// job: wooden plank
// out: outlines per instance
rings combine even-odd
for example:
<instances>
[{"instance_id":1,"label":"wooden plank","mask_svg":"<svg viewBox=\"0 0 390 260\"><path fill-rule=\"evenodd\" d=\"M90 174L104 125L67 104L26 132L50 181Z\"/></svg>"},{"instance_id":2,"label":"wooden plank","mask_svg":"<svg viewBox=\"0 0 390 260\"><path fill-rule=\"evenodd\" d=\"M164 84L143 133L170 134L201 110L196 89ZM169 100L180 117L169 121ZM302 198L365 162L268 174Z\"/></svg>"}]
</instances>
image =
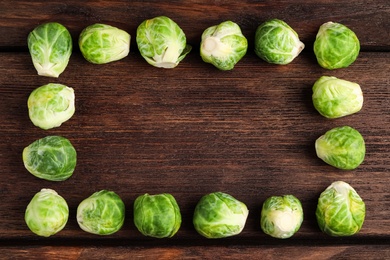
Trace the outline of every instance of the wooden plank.
<instances>
[{"instance_id":1,"label":"wooden plank","mask_svg":"<svg viewBox=\"0 0 390 260\"><path fill-rule=\"evenodd\" d=\"M369 1L222 1L85 1L67 1L0 1L0 123L0 137L0 192L3 196L0 206L0 252L5 259L40 258L73 259L130 259L134 258L163 259L239 259L243 258L290 259L349 259L353 258L382 259L390 258L388 243L390 236L389 172L390 98L389 85L390 61L390 7L387 0ZM320 232L314 214L319 194L334 180L343 180L351 184L366 202L367 214L362 230L355 236L344 238L330 237ZM135 38L136 27L144 20L159 15L167 15L176 21L186 33L188 41L195 49L173 70L158 69L148 65L138 53ZM226 239L208 240L197 234L192 225L192 212L201 195L214 191L224 191L246 203L250 211L246 227L240 235ZM71 140L78 152L78 164L74 175L68 181L53 183L37 179L24 169L20 152L32 141L50 134L63 135ZM69 28L76 46L67 69L58 79L41 77L36 74L26 47L27 34L37 25L47 21L59 21ZM183 223L177 235L170 239L150 239L138 232L132 221L132 204L136 197L147 192L152 194L168 192L175 196L181 208ZM198 53L201 32L207 27L229 19L238 23L249 40L249 52L233 71L222 72L203 62ZM46 131L34 127L28 117L26 104L29 93L34 89L49 82L57 82L73 87L76 93L76 115L59 128ZM312 45L319 25L330 20L343 23L355 31L361 42L362 50L357 61L348 68L329 72L319 67L313 54ZM311 104L311 86L321 75L330 75L357 82L362 86L365 100L363 109L355 115L335 120L327 120L317 113ZM95 236L80 230L75 218L77 206L85 197L101 189L112 189L122 197L126 205L126 223L119 232L110 236ZM302 54L289 66L267 65L253 54L253 37L258 24L270 18L282 18L295 29L306 46ZM327 130L340 125L350 125L359 130L366 140L367 153L364 163L355 171L339 171L316 158L313 141ZM95 22L107 23L128 31L132 36L131 54L123 60L105 65L92 65L84 60L77 49L77 37L83 28ZM32 196L42 188L54 188L68 201L71 216L64 230L51 238L41 238L29 231L24 222L24 210ZM264 234L259 227L261 205L268 196L287 194L298 196L304 206L305 219L299 232L287 240L274 239Z\"/></svg>"},{"instance_id":2,"label":"wooden plank","mask_svg":"<svg viewBox=\"0 0 390 260\"><path fill-rule=\"evenodd\" d=\"M116 243L120 241L137 242L140 246L151 242L137 231L132 222L132 203L137 196L146 193L169 192L177 198L183 214L183 224L178 234L172 239L159 242L166 246L173 246L181 241L200 241L205 246L214 244L196 234L192 224L192 213L195 205L202 195L215 191L224 191L245 202L251 211L246 227L240 236L231 240L233 245L245 245L254 241L260 245L285 243L268 238L258 227L261 204L269 196L290 193L301 199L305 212L305 219L301 229L289 242L299 246L303 241L320 244L344 242L361 244L365 241L388 241L390 234L388 191L389 128L390 116L388 80L390 53L362 53L350 68L331 72L320 68L310 52L305 52L287 67L267 64L249 53L233 71L222 72L203 62L194 51L177 68L170 70L158 69L149 65L137 54L133 53L124 60L101 66L88 63L77 53L72 56L69 66L59 80L37 76L27 53L0 53L0 94L2 98L0 113L2 143L0 147L0 182L0 192L8 199L2 200L0 210L0 240L9 243L61 244L65 241L81 243ZM316 224L314 212L318 195L334 180L345 180L353 186L367 203L367 217L361 232L354 237L342 239L331 238L321 233ZM50 134L63 135L71 140L78 152L78 164L74 175L68 181L53 183L37 179L25 171L21 158L21 152L30 142ZM110 237L97 237L86 233L79 228L75 219L77 204L99 189L112 189L122 197L127 207L127 220L122 230ZM352 116L334 120L323 119L313 108L311 102L311 86L318 77L327 74L358 82L364 91L365 103L362 111ZM58 82L75 88L76 96L76 115L59 128L46 131L34 127L28 117L26 103L29 93L35 88L49 82ZM314 140L329 129L341 125L350 125L360 130L366 141L367 153L364 163L355 171L341 171L328 166L315 156ZM34 194L42 188L53 188L66 198L70 208L70 219L64 230L51 239L39 238L28 230L23 219L25 207Z\"/></svg>"},{"instance_id":3,"label":"wooden plank","mask_svg":"<svg viewBox=\"0 0 390 260\"><path fill-rule=\"evenodd\" d=\"M390 7L387 0L365 1L354 0L308 1L208 1L178 1L172 2L150 1L90 1L86 3L75 0L69 1L5 1L0 1L0 9L2 13L0 20L0 44L1 49L21 47L25 48L27 35L38 24L49 21L57 21L63 23L71 32L76 43L78 35L82 29L91 24L98 22L111 24L127 31L135 38L136 28L143 20L162 15L167 15L176 21L186 33L189 43L195 46L199 45L200 37L204 29L225 20L232 20L238 23L252 45L254 33L258 25L268 19L273 18L283 19L293 27L308 46L312 44L319 27L324 22L333 21L343 23L355 31L361 42L363 49L378 50L389 50ZM136 49L134 40L132 47Z\"/></svg>"},{"instance_id":4,"label":"wooden plank","mask_svg":"<svg viewBox=\"0 0 390 260\"><path fill-rule=\"evenodd\" d=\"M320 247L315 245L308 247L293 247L289 246L273 247L272 248L259 246L255 247L215 247L211 248L205 247L196 247L192 246L186 247L173 247L169 248L155 247L148 248L118 247L88 247L84 248L78 247L26 247L18 248L12 247L0 248L0 253L8 259L22 259L27 257L30 259L63 259L70 260L75 259L79 260L88 259L102 260L115 259L159 259L163 260L180 259L240 259L244 258L255 259L276 259L280 260L289 259L316 259L320 260L331 259L367 259L380 260L390 258L390 251L388 246L374 246L370 245L356 246L346 246L342 245L338 246Z\"/></svg>"}]
</instances>

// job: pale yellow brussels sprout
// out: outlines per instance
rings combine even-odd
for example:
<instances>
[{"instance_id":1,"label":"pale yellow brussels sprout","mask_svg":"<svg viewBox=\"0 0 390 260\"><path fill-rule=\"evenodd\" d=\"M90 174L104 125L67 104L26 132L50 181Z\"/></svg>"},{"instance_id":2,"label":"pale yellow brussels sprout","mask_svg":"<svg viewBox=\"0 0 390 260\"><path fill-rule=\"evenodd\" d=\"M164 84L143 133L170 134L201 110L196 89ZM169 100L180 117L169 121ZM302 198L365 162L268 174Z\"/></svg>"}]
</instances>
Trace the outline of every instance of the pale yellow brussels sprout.
<instances>
[{"instance_id":1,"label":"pale yellow brussels sprout","mask_svg":"<svg viewBox=\"0 0 390 260\"><path fill-rule=\"evenodd\" d=\"M62 84L50 83L33 90L29 97L27 103L30 119L34 125L39 127L45 130L58 127L63 123L71 118L75 112L75 96L73 88L68 87Z\"/></svg>"},{"instance_id":2,"label":"pale yellow brussels sprout","mask_svg":"<svg viewBox=\"0 0 390 260\"><path fill-rule=\"evenodd\" d=\"M28 205L25 212L25 221L30 230L34 233L40 236L48 237L57 233L62 230L65 226L68 220L69 214L69 209L67 203L64 198L60 196L57 192L51 189L42 189L40 192L36 193Z\"/></svg>"},{"instance_id":3,"label":"pale yellow brussels sprout","mask_svg":"<svg viewBox=\"0 0 390 260\"><path fill-rule=\"evenodd\" d=\"M322 76L315 82L312 89L313 91L312 100L314 106L319 113L325 117L333 119L334 118L338 118L356 113L360 111L363 105L363 94L359 84L345 80L339 79L335 77L329 76Z\"/></svg>"},{"instance_id":4,"label":"pale yellow brussels sprout","mask_svg":"<svg viewBox=\"0 0 390 260\"><path fill-rule=\"evenodd\" d=\"M124 58L129 55L130 48L130 44L131 36L125 31L115 27L109 25L97 23L89 26L84 29L81 33L79 37L79 47L82 54L86 60L92 63L97 64L103 64L119 60Z\"/></svg>"}]
</instances>

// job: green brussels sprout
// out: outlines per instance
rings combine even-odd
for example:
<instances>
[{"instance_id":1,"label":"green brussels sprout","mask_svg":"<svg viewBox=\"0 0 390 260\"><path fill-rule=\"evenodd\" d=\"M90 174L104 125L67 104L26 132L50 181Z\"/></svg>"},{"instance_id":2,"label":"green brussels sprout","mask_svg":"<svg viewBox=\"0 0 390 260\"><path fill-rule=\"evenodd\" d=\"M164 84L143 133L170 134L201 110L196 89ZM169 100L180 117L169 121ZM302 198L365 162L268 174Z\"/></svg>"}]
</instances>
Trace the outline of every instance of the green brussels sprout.
<instances>
[{"instance_id":1,"label":"green brussels sprout","mask_svg":"<svg viewBox=\"0 0 390 260\"><path fill-rule=\"evenodd\" d=\"M316 212L316 216L319 227L325 233L332 236L350 236L359 232L363 224L365 217L365 203L355 190L348 183L341 181L335 181L326 190L322 192L318 200Z\"/></svg>"},{"instance_id":2,"label":"green brussels sprout","mask_svg":"<svg viewBox=\"0 0 390 260\"><path fill-rule=\"evenodd\" d=\"M89 197L82 201L79 205L77 209L77 221L81 229L89 233L100 235L109 235L114 233L120 230L123 225L125 217L125 206L121 198L114 191L100 190L102 191L96 192Z\"/></svg>"},{"instance_id":3,"label":"green brussels sprout","mask_svg":"<svg viewBox=\"0 0 390 260\"><path fill-rule=\"evenodd\" d=\"M48 237L57 233L62 230L65 226L68 220L69 214L69 209L67 203L64 198L60 196L57 192L51 189L41 189L32 199L28 205L25 212L25 221L29 229L34 233L40 236Z\"/></svg>"},{"instance_id":4,"label":"green brussels sprout","mask_svg":"<svg viewBox=\"0 0 390 260\"><path fill-rule=\"evenodd\" d=\"M89 26L84 29L79 36L79 40L78 41L80 50L85 59L90 62L96 64L104 64L122 59L129 55L130 47L131 36L125 31L109 25L97 23Z\"/></svg>"},{"instance_id":5,"label":"green brussels sprout","mask_svg":"<svg viewBox=\"0 0 390 260\"><path fill-rule=\"evenodd\" d=\"M230 195L222 192L215 192L203 196L197 204L193 216L193 224L198 233L207 238L222 238L237 235L242 231L245 225L249 212L245 204L239 201Z\"/></svg>"},{"instance_id":6,"label":"green brussels sprout","mask_svg":"<svg viewBox=\"0 0 390 260\"><path fill-rule=\"evenodd\" d=\"M318 157L328 164L340 169L347 170L351 170L356 168L363 162L365 155L365 143L363 138L361 134L355 129L351 127L347 126L337 127L330 130L316 140L315 145L316 152Z\"/></svg>"},{"instance_id":7,"label":"green brussels sprout","mask_svg":"<svg viewBox=\"0 0 390 260\"><path fill-rule=\"evenodd\" d=\"M261 215L261 227L264 232L272 237L284 239L289 238L295 234L299 229L303 221L303 211L301 203L295 196L291 195L285 195L283 196L273 196L268 198L263 204Z\"/></svg>"},{"instance_id":8,"label":"green brussels sprout","mask_svg":"<svg viewBox=\"0 0 390 260\"><path fill-rule=\"evenodd\" d=\"M68 30L61 24L54 22L49 22L38 26L28 34L28 46L34 67L37 71L38 75L58 78L61 73L66 69L72 52L72 38Z\"/></svg>"},{"instance_id":9,"label":"green brussels sprout","mask_svg":"<svg viewBox=\"0 0 390 260\"><path fill-rule=\"evenodd\" d=\"M316 36L314 44L314 52L317 60L320 66L326 69L330 70L348 67L350 65L357 59L360 49L360 43L355 33L347 27L339 23L327 22L320 26L319 30Z\"/></svg>"},{"instance_id":10,"label":"green brussels sprout","mask_svg":"<svg viewBox=\"0 0 390 260\"><path fill-rule=\"evenodd\" d=\"M134 223L137 228L143 235L158 238L172 237L176 234L180 227L182 221L181 216L180 209L175 199L172 195L164 193L166 194L161 194L153 195L145 194L137 198L134 203Z\"/></svg>"},{"instance_id":11,"label":"green brussels sprout","mask_svg":"<svg viewBox=\"0 0 390 260\"><path fill-rule=\"evenodd\" d=\"M146 20L138 26L136 34L136 40L141 56L151 65L161 68L173 68L177 66L191 50L191 46L186 44L186 37L184 33L177 23L165 16L160 16L152 19Z\"/></svg>"},{"instance_id":12,"label":"green brussels sprout","mask_svg":"<svg viewBox=\"0 0 390 260\"><path fill-rule=\"evenodd\" d=\"M255 52L257 56L269 63L283 65L285 65L293 61L300 53L304 49L305 45L300 41L297 33L285 22L281 20L277 19L271 19L261 24L257 29L255 33Z\"/></svg>"},{"instance_id":13,"label":"green brussels sprout","mask_svg":"<svg viewBox=\"0 0 390 260\"><path fill-rule=\"evenodd\" d=\"M312 89L313 93L312 98L314 106L319 113L325 117L333 119L353 114L360 111L363 105L363 94L359 84L352 82L340 79L330 76L322 76L315 82Z\"/></svg>"},{"instance_id":14,"label":"green brussels sprout","mask_svg":"<svg viewBox=\"0 0 390 260\"><path fill-rule=\"evenodd\" d=\"M246 54L248 46L247 40L241 31L240 27L235 23L231 21L226 21L217 25L207 28L203 33L201 39L200 54L204 62L213 64L217 68L221 70L229 70L233 69L236 63Z\"/></svg>"},{"instance_id":15,"label":"green brussels sprout","mask_svg":"<svg viewBox=\"0 0 390 260\"><path fill-rule=\"evenodd\" d=\"M28 146L24 148L22 155L25 168L33 175L39 178L51 181L62 181L67 179L72 176L73 173L76 166L77 156L76 150L68 139L60 136L47 136L43 138L35 141Z\"/></svg>"},{"instance_id":16,"label":"green brussels sprout","mask_svg":"<svg viewBox=\"0 0 390 260\"><path fill-rule=\"evenodd\" d=\"M71 118L75 112L75 96L73 88L71 88L61 84L49 83L33 90L28 99L27 105L29 113L29 117L35 126L39 127L45 130L58 127L63 123Z\"/></svg>"}]
</instances>

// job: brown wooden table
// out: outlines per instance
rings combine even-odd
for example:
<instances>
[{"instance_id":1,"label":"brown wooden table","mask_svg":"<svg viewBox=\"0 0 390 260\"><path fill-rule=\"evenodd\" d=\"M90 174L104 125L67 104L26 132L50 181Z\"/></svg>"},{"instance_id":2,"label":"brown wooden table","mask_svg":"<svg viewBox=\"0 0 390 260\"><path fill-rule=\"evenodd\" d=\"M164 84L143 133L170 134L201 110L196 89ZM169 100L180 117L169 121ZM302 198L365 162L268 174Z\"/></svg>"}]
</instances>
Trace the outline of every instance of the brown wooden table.
<instances>
[{"instance_id":1,"label":"brown wooden table","mask_svg":"<svg viewBox=\"0 0 390 260\"><path fill-rule=\"evenodd\" d=\"M78 1L0 1L0 135L2 139L0 146L0 259L132 259L136 258L159 259L225 259L390 259L390 221L389 164L390 148L390 6L388 0L364 1L351 0L283 1ZM351 184L366 202L367 212L365 222L360 232L352 237L336 238L325 235L318 228L314 213L319 194L332 182L340 179ZM136 28L142 21L160 15L169 16L181 26L194 50L175 68L170 70L151 67L139 54L135 41ZM192 215L195 205L202 195L216 191L223 191L246 203L250 211L246 226L241 234L231 238L212 240L201 237L192 227ZM36 139L52 134L61 135L71 140L78 152L78 163L74 175L66 181L54 183L38 179L27 172L21 158L22 149ZM35 26L48 21L58 21L70 30L74 43L74 50L66 71L57 79L38 76L32 64L26 44L27 35ZM180 231L172 239L154 239L145 237L135 228L132 218L132 204L136 197L145 193L155 194L163 192L174 194L181 208L183 221ZM204 29L226 20L232 20L240 25L249 42L248 54L231 71L220 71L201 60L199 53L200 37ZM334 120L328 120L318 114L311 103L311 88L315 80L324 74L357 82L362 86L365 100L363 108L358 114ZM62 83L74 88L76 95L76 114L60 127L46 131L33 126L28 116L26 102L31 90L50 82ZM102 189L109 189L119 193L126 205L126 220L122 230L110 236L95 236L79 229L75 215L78 204L92 193ZM323 69L317 64L312 47L319 25L329 21L343 23L355 31L361 41L361 52L356 62L346 69L330 71ZM349 125L359 130L365 138L367 151L364 163L354 171L342 171L327 165L315 156L314 141L328 129L342 125ZM270 65L259 59L253 52L254 33L259 24L270 18L281 18L295 29L306 46L300 56L287 66ZM107 23L127 31L132 35L130 55L123 60L104 65L91 65L81 55L77 46L77 38L82 29L96 22ZM24 221L24 211L31 197L42 188L53 188L66 199L70 208L70 217L65 229L50 238L38 237L29 230ZM306 215L301 228L291 239L282 240L271 238L262 232L259 225L260 209L265 199L271 195L293 194L301 200Z\"/></svg>"}]
</instances>

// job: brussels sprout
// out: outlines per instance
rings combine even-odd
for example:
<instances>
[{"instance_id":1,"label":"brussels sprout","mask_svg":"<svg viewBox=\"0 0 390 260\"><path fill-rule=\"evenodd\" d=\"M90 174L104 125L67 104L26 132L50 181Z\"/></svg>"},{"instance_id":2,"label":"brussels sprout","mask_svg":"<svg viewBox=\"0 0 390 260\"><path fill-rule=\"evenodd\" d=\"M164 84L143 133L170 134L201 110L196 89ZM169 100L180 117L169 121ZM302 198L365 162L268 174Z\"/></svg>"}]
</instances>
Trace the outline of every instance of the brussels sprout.
<instances>
[{"instance_id":1,"label":"brussels sprout","mask_svg":"<svg viewBox=\"0 0 390 260\"><path fill-rule=\"evenodd\" d=\"M181 216L180 209L174 197L169 194L160 194L154 195L144 194L136 199L134 203L134 222L136 227L143 235L158 238L173 237L179 229L182 221Z\"/></svg>"},{"instance_id":2,"label":"brussels sprout","mask_svg":"<svg viewBox=\"0 0 390 260\"><path fill-rule=\"evenodd\" d=\"M303 211L301 203L295 196L291 195L285 195L283 196L274 196L270 197L264 202L261 213L261 227L264 232L272 237L284 239L288 238L294 235L299 229L303 221Z\"/></svg>"},{"instance_id":3,"label":"brussels sprout","mask_svg":"<svg viewBox=\"0 0 390 260\"><path fill-rule=\"evenodd\" d=\"M57 233L62 230L65 226L68 220L69 215L69 211L67 203L64 198L60 196L57 192L51 189L42 189L40 192L36 193L28 205L25 212L25 221L30 230L34 233L40 236L48 237Z\"/></svg>"},{"instance_id":4,"label":"brussels sprout","mask_svg":"<svg viewBox=\"0 0 390 260\"><path fill-rule=\"evenodd\" d=\"M277 64L281 65L285 65L293 61L300 53L304 49L305 45L300 41L297 33L285 22L281 20L277 19L271 19L261 24L257 29L255 35L255 52L257 56L269 63Z\"/></svg>"},{"instance_id":5,"label":"brussels sprout","mask_svg":"<svg viewBox=\"0 0 390 260\"><path fill-rule=\"evenodd\" d=\"M34 67L37 71L38 75L58 78L61 73L66 69L72 52L72 39L68 30L61 24L54 22L49 22L38 26L28 34L28 46Z\"/></svg>"},{"instance_id":6,"label":"brussels sprout","mask_svg":"<svg viewBox=\"0 0 390 260\"><path fill-rule=\"evenodd\" d=\"M245 204L239 201L230 195L222 192L213 192L202 197L196 206L193 217L193 224L198 233L207 238L222 238L236 235L242 232L245 225L249 212Z\"/></svg>"},{"instance_id":7,"label":"brussels sprout","mask_svg":"<svg viewBox=\"0 0 390 260\"><path fill-rule=\"evenodd\" d=\"M318 200L318 203L316 211L316 216L319 227L324 232L332 236L350 236L356 234L362 227L365 217L365 203L354 189L348 183L341 181L335 181L326 190L322 192Z\"/></svg>"},{"instance_id":8,"label":"brussels sprout","mask_svg":"<svg viewBox=\"0 0 390 260\"><path fill-rule=\"evenodd\" d=\"M73 173L76 166L77 156L76 150L68 139L60 136L47 136L43 138L35 141L28 146L24 148L22 156L25 167L30 173L39 178L51 181L62 181L67 179L72 176Z\"/></svg>"},{"instance_id":9,"label":"brussels sprout","mask_svg":"<svg viewBox=\"0 0 390 260\"><path fill-rule=\"evenodd\" d=\"M77 209L77 221L81 229L89 233L100 235L109 235L114 233L120 230L123 225L125 217L125 206L123 202L119 196L113 191L101 190L102 191L96 192L89 197L82 201L79 205Z\"/></svg>"},{"instance_id":10,"label":"brussels sprout","mask_svg":"<svg viewBox=\"0 0 390 260\"><path fill-rule=\"evenodd\" d=\"M130 48L130 44L131 36L125 31L109 25L103 24L94 24L85 28L81 33L78 41L80 50L85 59L90 62L96 64L104 64L122 59L129 55Z\"/></svg>"},{"instance_id":11,"label":"brussels sprout","mask_svg":"<svg viewBox=\"0 0 390 260\"><path fill-rule=\"evenodd\" d=\"M330 118L338 118L356 113L356 112L360 111L363 105L363 94L359 84L352 82L340 79L330 76L322 76L317 80L313 86L313 93L312 98L314 106L319 113L325 117Z\"/></svg>"},{"instance_id":12,"label":"brussels sprout","mask_svg":"<svg viewBox=\"0 0 390 260\"><path fill-rule=\"evenodd\" d=\"M173 68L177 66L191 50L191 46L186 44L186 36L180 27L171 19L165 16L160 16L152 19L146 20L138 26L136 34L136 41L140 52L144 59L150 64L156 67L165 68Z\"/></svg>"},{"instance_id":13,"label":"brussels sprout","mask_svg":"<svg viewBox=\"0 0 390 260\"><path fill-rule=\"evenodd\" d=\"M318 62L321 67L331 70L336 69L348 67L350 65L355 61L358 56L360 49L360 43L355 33L347 27L339 23L327 22L320 26L319 30L317 34L316 39L314 43L314 52Z\"/></svg>"},{"instance_id":14,"label":"brussels sprout","mask_svg":"<svg viewBox=\"0 0 390 260\"><path fill-rule=\"evenodd\" d=\"M361 134L355 129L351 127L347 126L337 127L330 130L316 140L315 145L316 152L318 157L328 164L340 169L347 170L351 170L356 168L363 162L365 155L365 143L363 138Z\"/></svg>"},{"instance_id":15,"label":"brussels sprout","mask_svg":"<svg viewBox=\"0 0 390 260\"><path fill-rule=\"evenodd\" d=\"M217 25L207 28L203 33L201 39L200 54L203 60L207 63L211 63L216 67L221 70L229 70L233 69L235 64L246 54L248 46L247 40L241 31L240 27L235 23L231 21L226 21Z\"/></svg>"},{"instance_id":16,"label":"brussels sprout","mask_svg":"<svg viewBox=\"0 0 390 260\"><path fill-rule=\"evenodd\" d=\"M27 105L28 107L30 120L32 121L34 125L39 127L45 130L60 126L63 123L71 118L75 112L75 99L74 90L71 88L61 84L49 83L38 88L32 91L28 99Z\"/></svg>"}]
</instances>

